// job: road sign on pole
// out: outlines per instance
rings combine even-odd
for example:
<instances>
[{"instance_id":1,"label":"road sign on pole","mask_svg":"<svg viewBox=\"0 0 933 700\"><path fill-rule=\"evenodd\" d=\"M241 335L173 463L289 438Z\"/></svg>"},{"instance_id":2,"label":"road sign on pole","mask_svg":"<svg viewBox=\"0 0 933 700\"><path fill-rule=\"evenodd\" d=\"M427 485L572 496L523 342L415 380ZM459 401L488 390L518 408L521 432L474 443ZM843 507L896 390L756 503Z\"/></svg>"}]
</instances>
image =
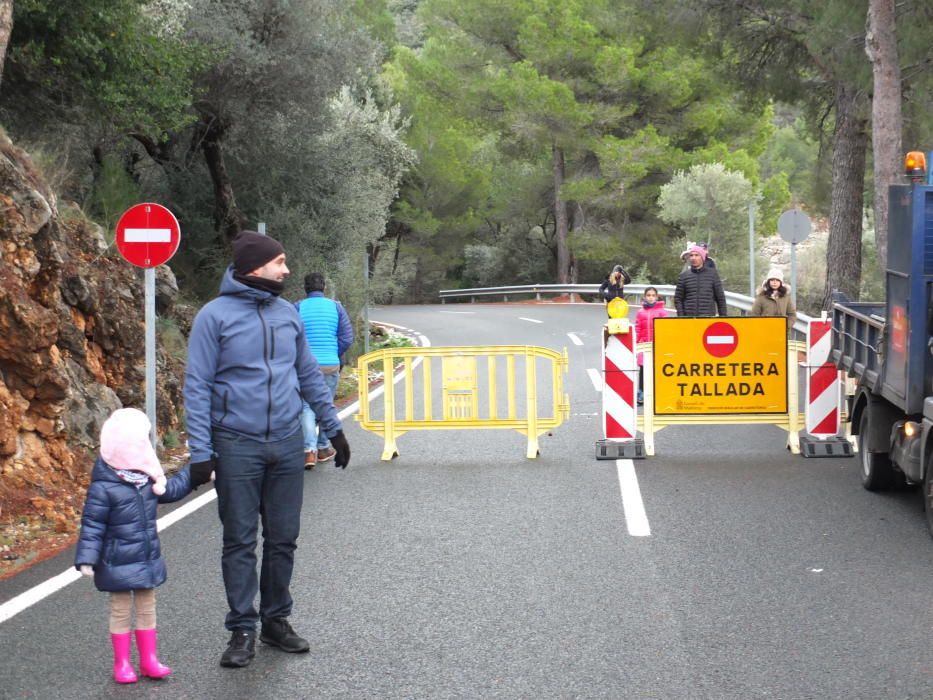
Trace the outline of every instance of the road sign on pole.
<instances>
[{"instance_id":1,"label":"road sign on pole","mask_svg":"<svg viewBox=\"0 0 933 700\"><path fill-rule=\"evenodd\" d=\"M177 220L170 210L160 205L152 203L142 203L127 209L116 224L115 241L120 254L127 262L144 269L145 357L145 399L146 413L151 425L151 442L155 448L157 444L156 405L155 300L155 267L168 261L177 251L180 241L180 228Z\"/></svg>"},{"instance_id":2,"label":"road sign on pole","mask_svg":"<svg viewBox=\"0 0 933 700\"><path fill-rule=\"evenodd\" d=\"M797 288L796 279L796 245L807 239L812 230L812 222L808 215L800 209L790 209L783 212L779 218L777 224L778 232L782 239L791 244L791 294L795 304Z\"/></svg>"},{"instance_id":3,"label":"road sign on pole","mask_svg":"<svg viewBox=\"0 0 933 700\"><path fill-rule=\"evenodd\" d=\"M810 234L812 230L812 223L810 218L806 213L799 209L790 209L783 212L779 218L777 224L778 232L782 239L792 244L797 244L803 242Z\"/></svg>"},{"instance_id":4,"label":"road sign on pole","mask_svg":"<svg viewBox=\"0 0 933 700\"><path fill-rule=\"evenodd\" d=\"M180 228L177 220L170 210L160 205L152 203L144 203L135 205L124 212L117 223L115 233L116 245L123 258L133 265L144 268L152 268L165 263L174 255L178 248L180 240Z\"/></svg>"}]
</instances>

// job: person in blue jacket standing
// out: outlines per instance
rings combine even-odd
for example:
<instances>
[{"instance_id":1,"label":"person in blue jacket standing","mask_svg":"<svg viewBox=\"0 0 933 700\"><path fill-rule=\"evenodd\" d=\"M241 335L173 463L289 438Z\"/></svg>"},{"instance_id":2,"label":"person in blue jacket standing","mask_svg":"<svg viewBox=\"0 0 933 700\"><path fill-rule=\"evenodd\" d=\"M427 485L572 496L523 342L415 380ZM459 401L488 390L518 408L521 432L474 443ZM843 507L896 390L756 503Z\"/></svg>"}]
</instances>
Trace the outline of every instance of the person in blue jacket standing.
<instances>
[{"instance_id":1,"label":"person in blue jacket standing","mask_svg":"<svg viewBox=\"0 0 933 700\"><path fill-rule=\"evenodd\" d=\"M350 460L350 449L320 369L309 349L295 305L280 298L288 272L284 248L275 239L253 231L243 231L233 240L233 262L224 273L219 296L201 308L194 321L189 339L184 396L192 475L216 474L215 486L223 535L222 572L228 606L225 625L232 635L219 663L226 667L245 667L254 659L256 628L261 621L260 640L289 653L309 652L310 644L295 633L288 620L293 604L290 590L304 489L303 439L301 425L302 399L310 404L335 450L335 466L345 468ZM258 521L262 520L262 572L257 578ZM259 592L258 612L254 603Z\"/></svg>"},{"instance_id":2,"label":"person in blue jacket standing","mask_svg":"<svg viewBox=\"0 0 933 700\"><path fill-rule=\"evenodd\" d=\"M167 480L150 441L150 423L146 415L137 409L123 408L115 411L105 422L101 430L100 455L94 465L84 507L74 565L85 576L92 576L98 590L110 593L110 633L114 656L113 677L119 683L135 683L138 678L131 661L131 617L135 606L136 634L140 671L146 677L157 679L169 676L173 670L159 661L157 650L155 588L165 582L167 575L158 537L156 519L157 504L180 500L201 483L194 483L188 466Z\"/></svg>"},{"instance_id":3,"label":"person in blue jacket standing","mask_svg":"<svg viewBox=\"0 0 933 700\"><path fill-rule=\"evenodd\" d=\"M304 284L307 297L296 304L309 347L320 367L332 401L335 397L340 373L341 357L354 341L353 326L343 306L337 301L324 297L325 281L323 274L313 272L305 276ZM306 401L303 406L302 422L304 438L305 468L310 470L316 462L326 462L336 455L323 430L316 430L316 415Z\"/></svg>"}]
</instances>

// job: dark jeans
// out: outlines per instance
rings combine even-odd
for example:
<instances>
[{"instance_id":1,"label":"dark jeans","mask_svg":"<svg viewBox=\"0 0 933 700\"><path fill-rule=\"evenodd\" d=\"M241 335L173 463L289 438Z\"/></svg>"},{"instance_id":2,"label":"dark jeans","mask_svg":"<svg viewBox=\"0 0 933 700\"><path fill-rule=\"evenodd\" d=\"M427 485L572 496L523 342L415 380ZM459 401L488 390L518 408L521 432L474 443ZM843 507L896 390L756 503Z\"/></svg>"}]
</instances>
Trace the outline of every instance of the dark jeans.
<instances>
[{"instance_id":1,"label":"dark jeans","mask_svg":"<svg viewBox=\"0 0 933 700\"><path fill-rule=\"evenodd\" d=\"M216 429L213 434L213 445L217 455L216 482L219 515L223 526L222 572L229 609L225 623L227 630L255 629L257 621L289 616L293 605L289 589L300 522L304 482L304 462L301 431L296 424L296 431L289 437L276 442L265 443ZM262 523L263 545L261 574L257 585L256 554L259 519ZM255 606L257 589L261 595L258 615Z\"/></svg>"}]
</instances>

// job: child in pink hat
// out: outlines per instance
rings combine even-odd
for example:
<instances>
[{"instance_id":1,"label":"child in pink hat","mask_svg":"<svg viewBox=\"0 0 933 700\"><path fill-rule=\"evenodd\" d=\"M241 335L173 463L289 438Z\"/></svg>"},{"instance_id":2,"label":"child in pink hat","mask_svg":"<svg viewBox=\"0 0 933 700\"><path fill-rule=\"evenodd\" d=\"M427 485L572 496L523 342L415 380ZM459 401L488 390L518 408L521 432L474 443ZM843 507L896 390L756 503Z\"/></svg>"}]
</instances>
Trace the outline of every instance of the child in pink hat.
<instances>
[{"instance_id":1,"label":"child in pink hat","mask_svg":"<svg viewBox=\"0 0 933 700\"><path fill-rule=\"evenodd\" d=\"M171 675L171 669L160 662L157 655L155 589L166 580L166 568L161 553L156 523L157 504L177 501L191 492L192 484L189 465L167 479L150 441L150 422L144 413L132 407L116 410L105 422L101 431L100 455L94 465L85 503L74 565L84 575L93 576L96 587L111 594L109 627L114 656L113 676L118 683L133 683L138 680L131 661L131 617L135 606L136 627L135 634L139 655L139 665L142 675L156 679Z\"/></svg>"},{"instance_id":2,"label":"child in pink hat","mask_svg":"<svg viewBox=\"0 0 933 700\"><path fill-rule=\"evenodd\" d=\"M107 419L102 427L101 434L100 456L112 469L142 472L153 480L152 491L157 495L165 494L166 476L150 441L151 425L146 415L137 409L131 408L118 409Z\"/></svg>"}]
</instances>

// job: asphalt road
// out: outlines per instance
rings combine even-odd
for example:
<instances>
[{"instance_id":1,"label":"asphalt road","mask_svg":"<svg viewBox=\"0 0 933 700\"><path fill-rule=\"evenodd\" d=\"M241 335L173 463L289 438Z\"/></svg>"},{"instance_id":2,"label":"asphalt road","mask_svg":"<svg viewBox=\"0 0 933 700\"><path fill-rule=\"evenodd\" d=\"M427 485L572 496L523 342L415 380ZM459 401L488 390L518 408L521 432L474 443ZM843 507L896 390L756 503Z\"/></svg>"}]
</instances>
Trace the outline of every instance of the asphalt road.
<instances>
[{"instance_id":1,"label":"asphalt road","mask_svg":"<svg viewBox=\"0 0 933 700\"><path fill-rule=\"evenodd\" d=\"M769 426L673 426L656 434L656 456L635 462L595 461L593 444L600 436L600 398L586 370L600 368L601 305L474 305L376 308L370 317L415 329L435 344L528 344L568 350L571 419L541 440L539 458L525 459L525 437L510 431L433 431L405 433L398 441L400 457L381 463L382 440L344 419L354 458L345 473L323 464L308 474L293 591L296 602L292 623L311 643L311 653L295 657L258 644L256 660L246 669L223 669L216 663L226 643L218 519L212 501L161 532L170 580L158 590L160 649L174 676L120 688L111 680L106 596L79 579L0 624L0 698L646 698L933 699L933 548L916 491L871 494L860 488L855 459L805 459L787 452L783 431ZM71 566L67 553L0 585L0 603ZM648 530L631 535L632 501L623 504L620 477L632 472Z\"/></svg>"}]
</instances>

